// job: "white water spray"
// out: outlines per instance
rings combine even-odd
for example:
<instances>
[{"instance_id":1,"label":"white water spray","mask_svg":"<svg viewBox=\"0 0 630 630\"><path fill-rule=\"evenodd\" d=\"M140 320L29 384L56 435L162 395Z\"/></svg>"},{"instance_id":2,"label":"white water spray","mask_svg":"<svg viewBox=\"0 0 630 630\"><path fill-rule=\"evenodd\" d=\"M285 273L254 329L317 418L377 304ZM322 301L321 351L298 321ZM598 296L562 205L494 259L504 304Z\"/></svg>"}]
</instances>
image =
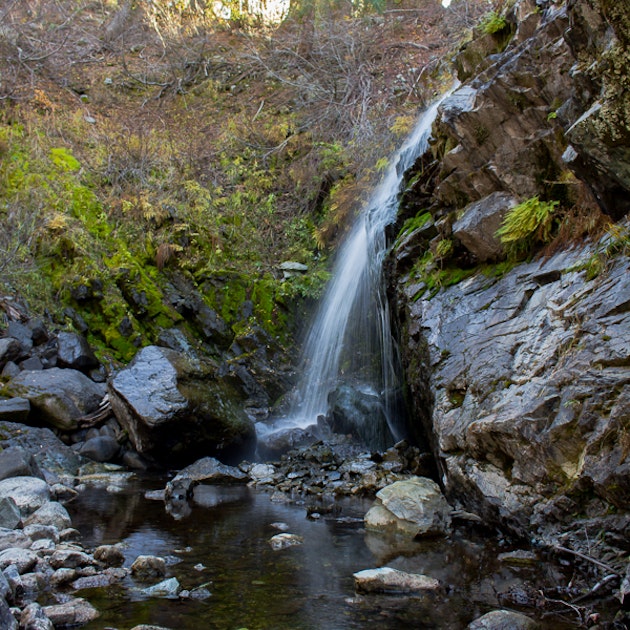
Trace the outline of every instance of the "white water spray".
<instances>
[{"instance_id":1,"label":"white water spray","mask_svg":"<svg viewBox=\"0 0 630 630\"><path fill-rule=\"evenodd\" d=\"M382 264L387 251L385 228L395 220L401 183L404 173L427 148L431 130L441 99L422 114L416 126L399 151L394 155L386 172L341 248L328 286L303 347L300 369L302 377L297 389L295 401L287 417L275 424L275 428L288 427L305 427L316 423L319 415L326 415L329 409L329 396L341 383L351 381L355 389L377 400L393 440L402 438L402 428L397 420L394 402L401 387L397 366L395 345L391 333L389 309L382 279Z\"/></svg>"}]
</instances>

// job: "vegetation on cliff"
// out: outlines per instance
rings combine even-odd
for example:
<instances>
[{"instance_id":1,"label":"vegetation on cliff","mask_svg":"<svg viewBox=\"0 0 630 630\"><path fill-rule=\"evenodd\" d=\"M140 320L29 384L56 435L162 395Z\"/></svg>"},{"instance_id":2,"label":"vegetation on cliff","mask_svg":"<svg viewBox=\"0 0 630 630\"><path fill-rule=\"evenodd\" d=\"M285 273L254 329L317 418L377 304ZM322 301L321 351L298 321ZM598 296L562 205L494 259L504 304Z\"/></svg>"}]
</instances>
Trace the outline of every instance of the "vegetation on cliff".
<instances>
[{"instance_id":1,"label":"vegetation on cliff","mask_svg":"<svg viewBox=\"0 0 630 630\"><path fill-rule=\"evenodd\" d=\"M290 333L294 303L317 296L327 276L327 259L382 164L377 159L389 151L440 83L441 57L475 19L477 3L470 1L446 11L434 0L378 6L340 2L293 5L284 20L269 25L258 15L233 10L219 15L203 3L41 1L35 4L10 2L2 9L0 35L0 214L4 228L0 238L1 293L25 300L33 313L47 313L58 324L84 331L105 356L127 361L141 345L155 341L161 328L189 326L171 287L182 275L204 303L237 332L251 322L280 339ZM308 265L308 273L282 274L277 265L288 260Z\"/></svg>"}]
</instances>

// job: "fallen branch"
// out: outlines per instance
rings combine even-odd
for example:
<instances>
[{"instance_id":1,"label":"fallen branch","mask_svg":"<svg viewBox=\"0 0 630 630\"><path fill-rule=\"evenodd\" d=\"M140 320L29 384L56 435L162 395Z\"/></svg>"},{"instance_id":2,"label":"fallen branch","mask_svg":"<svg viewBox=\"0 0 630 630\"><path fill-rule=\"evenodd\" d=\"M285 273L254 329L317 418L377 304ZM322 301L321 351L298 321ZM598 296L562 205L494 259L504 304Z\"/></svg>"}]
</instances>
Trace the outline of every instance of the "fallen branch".
<instances>
[{"instance_id":1,"label":"fallen branch","mask_svg":"<svg viewBox=\"0 0 630 630\"><path fill-rule=\"evenodd\" d=\"M556 551L570 554L592 563L604 569L609 573L615 574L618 578L620 575L615 569L606 564L587 555L577 551L564 547L557 545L551 547Z\"/></svg>"},{"instance_id":2,"label":"fallen branch","mask_svg":"<svg viewBox=\"0 0 630 630\"><path fill-rule=\"evenodd\" d=\"M611 573L598 582L587 592L574 599L572 603L576 603L581 601L593 595L602 588L609 583L614 580L619 579L619 576L617 574Z\"/></svg>"}]
</instances>

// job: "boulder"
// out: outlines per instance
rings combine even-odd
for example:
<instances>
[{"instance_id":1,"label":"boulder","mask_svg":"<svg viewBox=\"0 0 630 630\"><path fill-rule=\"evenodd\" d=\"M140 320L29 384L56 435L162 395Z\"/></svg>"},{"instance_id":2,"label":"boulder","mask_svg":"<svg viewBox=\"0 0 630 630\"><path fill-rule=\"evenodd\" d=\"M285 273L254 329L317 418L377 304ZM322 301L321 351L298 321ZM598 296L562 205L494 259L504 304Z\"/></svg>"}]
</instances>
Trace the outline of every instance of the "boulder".
<instances>
[{"instance_id":1,"label":"boulder","mask_svg":"<svg viewBox=\"0 0 630 630\"><path fill-rule=\"evenodd\" d=\"M0 435L4 449L15 446L21 448L33 456L37 466L46 478L53 483L57 481L59 477L67 477L72 479L77 473L79 468L85 460L66 445L48 428L33 427L22 424L4 422L0 429Z\"/></svg>"},{"instance_id":2,"label":"boulder","mask_svg":"<svg viewBox=\"0 0 630 630\"><path fill-rule=\"evenodd\" d=\"M19 341L12 337L4 337L0 339L0 368L4 368L8 362L14 362L24 357L24 352Z\"/></svg>"},{"instance_id":3,"label":"boulder","mask_svg":"<svg viewBox=\"0 0 630 630\"><path fill-rule=\"evenodd\" d=\"M57 336L57 363L60 368L69 368L86 372L98 366L99 362L86 339L82 336L72 332L60 332Z\"/></svg>"},{"instance_id":4,"label":"boulder","mask_svg":"<svg viewBox=\"0 0 630 630\"><path fill-rule=\"evenodd\" d=\"M6 600L2 597L0 597L0 626L5 630L18 630L18 623L9 606Z\"/></svg>"},{"instance_id":5,"label":"boulder","mask_svg":"<svg viewBox=\"0 0 630 630\"><path fill-rule=\"evenodd\" d=\"M506 212L511 208L517 205L517 201L511 195L501 192L495 192L483 199L468 205L464 210L461 218L454 223L452 230L454 237L458 239L467 250L474 255L479 262L484 262L501 259L503 255L503 246L496 234L501 225Z\"/></svg>"},{"instance_id":6,"label":"boulder","mask_svg":"<svg viewBox=\"0 0 630 630\"><path fill-rule=\"evenodd\" d=\"M394 438L388 424L382 397L371 389L355 387L346 384L337 388L329 395L330 415L330 424L333 431L340 434L352 434L368 447L374 450L384 450L394 443Z\"/></svg>"},{"instance_id":7,"label":"boulder","mask_svg":"<svg viewBox=\"0 0 630 630\"><path fill-rule=\"evenodd\" d=\"M238 468L226 465L211 457L206 457L197 461L180 471L172 480L167 483L165 491L165 500L176 499L186 499L190 497L195 486L200 483L211 484L226 484L245 483L249 482L249 476Z\"/></svg>"},{"instance_id":8,"label":"boulder","mask_svg":"<svg viewBox=\"0 0 630 630\"><path fill-rule=\"evenodd\" d=\"M174 576L142 590L143 593L148 596L153 597L176 598L181 589L179 581Z\"/></svg>"},{"instance_id":9,"label":"boulder","mask_svg":"<svg viewBox=\"0 0 630 630\"><path fill-rule=\"evenodd\" d=\"M123 565L125 558L124 554L118 545L101 545L95 549L93 555L94 559L104 564L109 567L119 567Z\"/></svg>"},{"instance_id":10,"label":"boulder","mask_svg":"<svg viewBox=\"0 0 630 630\"><path fill-rule=\"evenodd\" d=\"M277 460L284 454L293 449L300 448L313 444L319 439L314 431L313 427L300 428L298 427L287 428L258 433L257 454L261 459L272 460Z\"/></svg>"},{"instance_id":11,"label":"boulder","mask_svg":"<svg viewBox=\"0 0 630 630\"><path fill-rule=\"evenodd\" d=\"M441 586L439 581L433 578L421 574L409 573L388 567L380 567L382 568L364 570L353 574L356 590L360 592L369 593L414 593L438 590Z\"/></svg>"},{"instance_id":12,"label":"boulder","mask_svg":"<svg viewBox=\"0 0 630 630\"><path fill-rule=\"evenodd\" d=\"M168 348L150 346L142 349L128 366L110 380L109 389L112 408L120 424L125 428L136 451L170 466L185 465L205 454L216 455L224 459L241 458L253 454L256 438L253 424L242 409L242 401L223 383L214 379L212 368Z\"/></svg>"},{"instance_id":13,"label":"boulder","mask_svg":"<svg viewBox=\"0 0 630 630\"><path fill-rule=\"evenodd\" d=\"M109 462L115 459L120 451L120 446L114 437L105 435L101 435L91 438L85 441L78 450L79 454L92 460L98 462Z\"/></svg>"},{"instance_id":14,"label":"boulder","mask_svg":"<svg viewBox=\"0 0 630 630\"><path fill-rule=\"evenodd\" d=\"M0 550L3 550L16 547L25 548L29 548L33 542L31 538L20 529L14 529L0 528Z\"/></svg>"},{"instance_id":15,"label":"boulder","mask_svg":"<svg viewBox=\"0 0 630 630\"><path fill-rule=\"evenodd\" d=\"M58 531L71 527L72 523L71 519L67 511L60 503L53 501L46 502L25 520L25 525L46 525L55 527Z\"/></svg>"},{"instance_id":16,"label":"boulder","mask_svg":"<svg viewBox=\"0 0 630 630\"><path fill-rule=\"evenodd\" d=\"M286 532L282 532L271 537L269 541L271 548L275 551L285 549L294 546L299 545L303 543L303 538L300 536Z\"/></svg>"},{"instance_id":17,"label":"boulder","mask_svg":"<svg viewBox=\"0 0 630 630\"><path fill-rule=\"evenodd\" d=\"M22 521L21 513L15 501L12 497L2 497L0 500L0 528L11 529L15 529Z\"/></svg>"},{"instance_id":18,"label":"boulder","mask_svg":"<svg viewBox=\"0 0 630 630\"><path fill-rule=\"evenodd\" d=\"M36 602L32 602L23 609L20 616L20 626L25 629L32 630L55 630L52 621L47 617L42 608L41 605Z\"/></svg>"},{"instance_id":19,"label":"boulder","mask_svg":"<svg viewBox=\"0 0 630 630\"><path fill-rule=\"evenodd\" d=\"M43 607L43 613L52 621L54 628L63 627L68 627L84 625L100 616L98 610L83 598L73 598L61 604L46 606Z\"/></svg>"},{"instance_id":20,"label":"boulder","mask_svg":"<svg viewBox=\"0 0 630 630\"><path fill-rule=\"evenodd\" d=\"M38 558L37 554L33 551L29 549L19 548L8 548L0 552L0 570L4 570L11 565L15 567L20 575L30 572L35 566L37 564Z\"/></svg>"},{"instance_id":21,"label":"boulder","mask_svg":"<svg viewBox=\"0 0 630 630\"><path fill-rule=\"evenodd\" d=\"M166 575L166 564L164 559L160 557L148 555L140 555L133 562L130 569L133 576L139 579L144 580L151 579L157 577L162 577Z\"/></svg>"},{"instance_id":22,"label":"boulder","mask_svg":"<svg viewBox=\"0 0 630 630\"><path fill-rule=\"evenodd\" d=\"M26 421L30 412L30 403L27 399L18 397L5 400L0 400L0 421L17 422L22 422ZM12 377L19 374L19 368L18 370Z\"/></svg>"},{"instance_id":23,"label":"boulder","mask_svg":"<svg viewBox=\"0 0 630 630\"><path fill-rule=\"evenodd\" d=\"M105 393L103 386L94 382L82 373L76 370L55 368L39 371L23 371L7 384L5 389L11 396L18 396L29 400L32 408L31 415L37 415L38 420L46 422L59 429L69 431L76 429L78 419L98 409Z\"/></svg>"},{"instance_id":24,"label":"boulder","mask_svg":"<svg viewBox=\"0 0 630 630\"><path fill-rule=\"evenodd\" d=\"M19 476L6 479L0 481L0 498L6 497L13 499L24 517L29 516L43 505L49 501L50 494L48 484L40 478L29 476Z\"/></svg>"},{"instance_id":25,"label":"boulder","mask_svg":"<svg viewBox=\"0 0 630 630\"><path fill-rule=\"evenodd\" d=\"M391 532L410 537L438 535L446 534L450 530L451 515L451 509L437 484L430 479L418 477L414 477L409 479L396 482L383 488L377 493L375 502L364 517L366 529L374 531Z\"/></svg>"},{"instance_id":26,"label":"boulder","mask_svg":"<svg viewBox=\"0 0 630 630\"><path fill-rule=\"evenodd\" d=\"M540 627L538 623L523 614L507 610L496 610L485 614L472 622L468 625L467 630L535 630Z\"/></svg>"},{"instance_id":27,"label":"boulder","mask_svg":"<svg viewBox=\"0 0 630 630\"><path fill-rule=\"evenodd\" d=\"M27 476L43 478L44 476L39 467L32 453L19 446L6 446L0 453L0 480L20 476Z\"/></svg>"}]
</instances>

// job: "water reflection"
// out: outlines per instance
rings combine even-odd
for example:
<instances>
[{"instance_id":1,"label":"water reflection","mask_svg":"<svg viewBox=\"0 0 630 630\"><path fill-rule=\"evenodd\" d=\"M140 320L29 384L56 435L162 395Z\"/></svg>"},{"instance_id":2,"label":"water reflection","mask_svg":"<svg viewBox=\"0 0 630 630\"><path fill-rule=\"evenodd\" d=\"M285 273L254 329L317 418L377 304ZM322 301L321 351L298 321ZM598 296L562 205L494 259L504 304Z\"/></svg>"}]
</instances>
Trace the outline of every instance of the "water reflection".
<instances>
[{"instance_id":1,"label":"water reflection","mask_svg":"<svg viewBox=\"0 0 630 630\"><path fill-rule=\"evenodd\" d=\"M362 518L371 502L356 500L342 502L342 513L329 518L307 519L305 507L271 502L270 495L243 487L199 486L189 517L176 520L167 514L163 502L144 499L144 490L164 486L165 479L132 483L123 494L111 495L97 489L83 493L71 507L74 525L81 531L86 547L123 541L126 567L141 553L166 557L170 575L175 576L186 590L206 584L212 595L205 601L149 599L139 590L148 584L137 583L130 577L116 586L80 592L103 613L97 621L84 627L89 630L111 627L127 630L140 622L184 630L215 629L282 630L286 629L329 630L420 628L464 629L470 620L498 605L496 593L528 579L540 583L551 577L541 570L507 568L496 563L497 550L487 541L455 535L449 539L393 546L362 530ZM445 586L443 593L416 597L378 596L356 597L352 573L386 564L405 571L423 573L439 579ZM279 531L272 524L285 522L289 532L302 536L304 544L279 551L273 551L268 540Z\"/></svg>"}]
</instances>

